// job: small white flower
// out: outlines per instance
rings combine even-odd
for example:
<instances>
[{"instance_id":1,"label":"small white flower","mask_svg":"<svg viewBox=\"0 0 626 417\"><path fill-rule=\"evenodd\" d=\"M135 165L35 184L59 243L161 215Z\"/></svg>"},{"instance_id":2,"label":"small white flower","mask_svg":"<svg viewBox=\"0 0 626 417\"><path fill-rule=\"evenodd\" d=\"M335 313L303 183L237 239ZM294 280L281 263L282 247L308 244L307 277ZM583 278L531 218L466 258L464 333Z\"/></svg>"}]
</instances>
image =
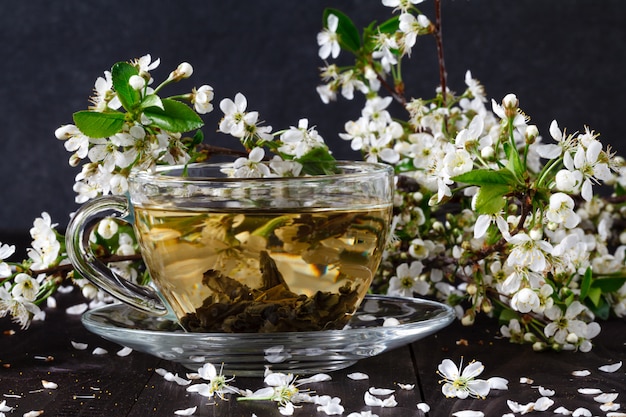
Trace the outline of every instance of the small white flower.
<instances>
[{"instance_id":1,"label":"small white flower","mask_svg":"<svg viewBox=\"0 0 626 417\"><path fill-rule=\"evenodd\" d=\"M539 297L536 292L529 288L523 288L515 293L511 301L511 307L517 311L524 313L528 313L537 310L541 305Z\"/></svg>"},{"instance_id":2,"label":"small white flower","mask_svg":"<svg viewBox=\"0 0 626 417\"><path fill-rule=\"evenodd\" d=\"M256 147L250 151L248 158L243 157L239 158L233 163L234 173L234 177L241 178L266 177L270 175L270 171L268 166L262 162L265 155L264 149L260 147Z\"/></svg>"},{"instance_id":3,"label":"small white flower","mask_svg":"<svg viewBox=\"0 0 626 417\"><path fill-rule=\"evenodd\" d=\"M458 367L449 359L444 359L438 367L438 373L443 379L442 393L449 398L456 397L460 399L464 399L468 397L479 398L484 398L489 394L490 388L488 381L475 378L483 372L484 367L480 361L472 361L463 369L462 364Z\"/></svg>"},{"instance_id":4,"label":"small white flower","mask_svg":"<svg viewBox=\"0 0 626 417\"><path fill-rule=\"evenodd\" d=\"M562 193L556 193L551 195L548 209L546 212L546 217L548 220L557 224L561 224L569 229L576 227L580 222L580 216L574 212L575 204L573 199L569 195Z\"/></svg>"},{"instance_id":5,"label":"small white flower","mask_svg":"<svg viewBox=\"0 0 626 417\"><path fill-rule=\"evenodd\" d=\"M327 59L330 55L333 58L337 58L340 52L339 36L336 32L338 27L339 20L337 16L332 13L328 15L326 28L317 35L317 42L320 47L319 52L319 57L322 59Z\"/></svg>"},{"instance_id":6,"label":"small white flower","mask_svg":"<svg viewBox=\"0 0 626 417\"><path fill-rule=\"evenodd\" d=\"M205 114L209 113L213 110L213 106L212 101L214 97L214 93L212 87L208 85L204 85L199 88L192 90L192 95L191 102L194 106L197 113L201 114Z\"/></svg>"},{"instance_id":7,"label":"small white flower","mask_svg":"<svg viewBox=\"0 0 626 417\"><path fill-rule=\"evenodd\" d=\"M420 279L420 275L423 269L423 264L419 261L413 261L411 264L405 263L400 264L396 269L396 275L391 278L389 282L388 295L413 297L414 292L424 296L429 290L429 285L427 282Z\"/></svg>"}]
</instances>

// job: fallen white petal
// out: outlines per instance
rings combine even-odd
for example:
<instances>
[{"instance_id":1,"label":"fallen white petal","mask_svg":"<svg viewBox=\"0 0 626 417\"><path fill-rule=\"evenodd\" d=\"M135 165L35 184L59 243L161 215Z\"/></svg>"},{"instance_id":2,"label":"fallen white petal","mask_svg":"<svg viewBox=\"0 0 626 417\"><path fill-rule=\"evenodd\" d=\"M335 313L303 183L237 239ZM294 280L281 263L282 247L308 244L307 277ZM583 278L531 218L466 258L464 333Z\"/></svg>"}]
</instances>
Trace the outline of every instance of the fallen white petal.
<instances>
[{"instance_id":1,"label":"fallen white petal","mask_svg":"<svg viewBox=\"0 0 626 417\"><path fill-rule=\"evenodd\" d=\"M13 407L10 407L6 405L6 400L2 400L4 401L0 402L0 412L9 412L13 410Z\"/></svg>"},{"instance_id":2,"label":"fallen white petal","mask_svg":"<svg viewBox=\"0 0 626 417\"><path fill-rule=\"evenodd\" d=\"M590 375L592 373L588 370L576 370L578 371L573 371L572 374L574 376L582 377Z\"/></svg>"},{"instance_id":3,"label":"fallen white petal","mask_svg":"<svg viewBox=\"0 0 626 417\"><path fill-rule=\"evenodd\" d=\"M332 378L329 374L320 373L310 377L301 379L298 379L298 384L303 384L321 382L332 380Z\"/></svg>"},{"instance_id":4,"label":"fallen white petal","mask_svg":"<svg viewBox=\"0 0 626 417\"><path fill-rule=\"evenodd\" d=\"M176 415L185 416L190 416L194 414L196 412L197 408L196 406L193 407L181 410L177 410L173 413Z\"/></svg>"},{"instance_id":5,"label":"fallen white petal","mask_svg":"<svg viewBox=\"0 0 626 417\"><path fill-rule=\"evenodd\" d=\"M47 389L56 389L58 388L58 384L55 383L50 381L44 380L42 380L42 386Z\"/></svg>"},{"instance_id":6,"label":"fallen white petal","mask_svg":"<svg viewBox=\"0 0 626 417\"><path fill-rule=\"evenodd\" d=\"M410 391L414 389L415 385L416 384L409 384L397 383L398 387L403 390Z\"/></svg>"},{"instance_id":7,"label":"fallen white petal","mask_svg":"<svg viewBox=\"0 0 626 417\"><path fill-rule=\"evenodd\" d=\"M86 350L89 344L77 342L71 341L72 346L77 350Z\"/></svg>"},{"instance_id":8,"label":"fallen white petal","mask_svg":"<svg viewBox=\"0 0 626 417\"><path fill-rule=\"evenodd\" d=\"M341 404L341 399L337 397L323 396L328 398L324 403L324 404L317 407L318 412L322 411L328 415L342 415L345 410Z\"/></svg>"},{"instance_id":9,"label":"fallen white petal","mask_svg":"<svg viewBox=\"0 0 626 417\"><path fill-rule=\"evenodd\" d=\"M209 384L205 383L200 383L198 384L191 385L186 388L187 393L188 392L197 393L202 396L209 398L213 396L213 392L210 387Z\"/></svg>"},{"instance_id":10,"label":"fallen white petal","mask_svg":"<svg viewBox=\"0 0 626 417\"><path fill-rule=\"evenodd\" d=\"M361 314L363 315L359 315L358 317L360 321L374 321L378 319L378 317L372 314Z\"/></svg>"},{"instance_id":11,"label":"fallen white petal","mask_svg":"<svg viewBox=\"0 0 626 417\"><path fill-rule=\"evenodd\" d=\"M189 380L187 380L179 376L170 372L166 372L163 376L166 381L170 382L174 382L179 385L184 386L188 385L192 382Z\"/></svg>"},{"instance_id":12,"label":"fallen white petal","mask_svg":"<svg viewBox=\"0 0 626 417\"><path fill-rule=\"evenodd\" d=\"M156 368L154 372L161 376L165 376L169 372L163 368Z\"/></svg>"},{"instance_id":13,"label":"fallen white petal","mask_svg":"<svg viewBox=\"0 0 626 417\"><path fill-rule=\"evenodd\" d=\"M508 380L504 378L498 377L492 377L487 380L487 381L489 385L490 389L504 390L508 390Z\"/></svg>"},{"instance_id":14,"label":"fallen white petal","mask_svg":"<svg viewBox=\"0 0 626 417\"><path fill-rule=\"evenodd\" d=\"M382 408L383 407L396 407L398 403L397 402L394 395L391 395L391 396L383 400Z\"/></svg>"},{"instance_id":15,"label":"fallen white petal","mask_svg":"<svg viewBox=\"0 0 626 417\"><path fill-rule=\"evenodd\" d=\"M391 317L392 318L385 318L385 319L382 326L385 327L392 327L397 326L401 324L399 320L395 318Z\"/></svg>"},{"instance_id":16,"label":"fallen white petal","mask_svg":"<svg viewBox=\"0 0 626 417\"><path fill-rule=\"evenodd\" d=\"M535 403L533 402L525 404L520 404L516 402L511 400L507 400L507 404L511 410L515 413L518 413L525 414L533 410Z\"/></svg>"},{"instance_id":17,"label":"fallen white petal","mask_svg":"<svg viewBox=\"0 0 626 417\"><path fill-rule=\"evenodd\" d=\"M605 412L610 411L615 411L619 410L620 406L620 404L612 403L605 403L600 406L600 409Z\"/></svg>"},{"instance_id":18,"label":"fallen white petal","mask_svg":"<svg viewBox=\"0 0 626 417\"><path fill-rule=\"evenodd\" d=\"M548 389L542 386L540 386L539 385L538 390L541 396L548 397L553 396L555 395L555 391L550 389Z\"/></svg>"},{"instance_id":19,"label":"fallen white petal","mask_svg":"<svg viewBox=\"0 0 626 417\"><path fill-rule=\"evenodd\" d=\"M66 313L72 315L80 315L84 313L88 308L88 304L84 303L82 303L70 307L66 309Z\"/></svg>"},{"instance_id":20,"label":"fallen white petal","mask_svg":"<svg viewBox=\"0 0 626 417\"><path fill-rule=\"evenodd\" d=\"M364 401L367 406L381 406L382 404L382 400L372 395L368 392L367 391L364 395Z\"/></svg>"},{"instance_id":21,"label":"fallen white petal","mask_svg":"<svg viewBox=\"0 0 626 417\"><path fill-rule=\"evenodd\" d=\"M370 406L391 407L395 407L397 404L393 395L386 399L381 399L373 395L368 392L366 392L364 396L364 400L366 405Z\"/></svg>"},{"instance_id":22,"label":"fallen white petal","mask_svg":"<svg viewBox=\"0 0 626 417\"><path fill-rule=\"evenodd\" d=\"M534 410L539 411L545 411L549 409L553 404L554 406L554 401L551 399L547 397L541 397L536 401L534 406Z\"/></svg>"},{"instance_id":23,"label":"fallen white petal","mask_svg":"<svg viewBox=\"0 0 626 417\"><path fill-rule=\"evenodd\" d=\"M131 354L133 350L133 349L128 347L124 347L116 353L118 355L116 356L125 357Z\"/></svg>"},{"instance_id":24,"label":"fallen white petal","mask_svg":"<svg viewBox=\"0 0 626 417\"><path fill-rule=\"evenodd\" d=\"M109 352L105 349L100 347L96 347L92 352L93 355L104 355L108 353Z\"/></svg>"},{"instance_id":25,"label":"fallen white petal","mask_svg":"<svg viewBox=\"0 0 626 417\"><path fill-rule=\"evenodd\" d=\"M573 411L572 416L575 417L592 417L592 414L588 409L580 407Z\"/></svg>"},{"instance_id":26,"label":"fallen white petal","mask_svg":"<svg viewBox=\"0 0 626 417\"><path fill-rule=\"evenodd\" d=\"M454 413L452 415L456 417L484 417L484 413L480 411L468 410L462 410Z\"/></svg>"},{"instance_id":27,"label":"fallen white petal","mask_svg":"<svg viewBox=\"0 0 626 417\"><path fill-rule=\"evenodd\" d=\"M55 298L51 296L47 298L46 303L48 308L53 309L57 307L57 303Z\"/></svg>"},{"instance_id":28,"label":"fallen white petal","mask_svg":"<svg viewBox=\"0 0 626 417\"><path fill-rule=\"evenodd\" d=\"M561 406L554 410L555 415L556 414L567 415L571 415L572 413L573 412L569 410L562 406Z\"/></svg>"},{"instance_id":29,"label":"fallen white petal","mask_svg":"<svg viewBox=\"0 0 626 417\"><path fill-rule=\"evenodd\" d=\"M37 410L39 411L32 410L34 411L30 411L24 414L23 413L23 417L37 417L43 414L45 412L42 410Z\"/></svg>"},{"instance_id":30,"label":"fallen white petal","mask_svg":"<svg viewBox=\"0 0 626 417\"><path fill-rule=\"evenodd\" d=\"M534 382L534 380L525 377L521 377L519 381L520 383L525 384L533 384Z\"/></svg>"},{"instance_id":31,"label":"fallen white petal","mask_svg":"<svg viewBox=\"0 0 626 417\"><path fill-rule=\"evenodd\" d=\"M347 377L353 380L362 380L369 379L369 377L367 374L359 372L355 372L355 373L348 374Z\"/></svg>"},{"instance_id":32,"label":"fallen white petal","mask_svg":"<svg viewBox=\"0 0 626 417\"><path fill-rule=\"evenodd\" d=\"M396 391L391 389L380 388L370 387L368 391L373 395L382 396L386 396L394 393Z\"/></svg>"},{"instance_id":33,"label":"fallen white petal","mask_svg":"<svg viewBox=\"0 0 626 417\"><path fill-rule=\"evenodd\" d=\"M606 414L606 417L626 417L626 413L622 412L610 412Z\"/></svg>"},{"instance_id":34,"label":"fallen white petal","mask_svg":"<svg viewBox=\"0 0 626 417\"><path fill-rule=\"evenodd\" d=\"M74 289L75 288L71 285L67 285L69 286L60 286L56 291L62 294L66 294L71 293Z\"/></svg>"},{"instance_id":35,"label":"fallen white petal","mask_svg":"<svg viewBox=\"0 0 626 417\"><path fill-rule=\"evenodd\" d=\"M421 411L425 413L427 413L430 411L430 407L428 404L424 403L418 403L417 406L417 408Z\"/></svg>"},{"instance_id":36,"label":"fallen white petal","mask_svg":"<svg viewBox=\"0 0 626 417\"><path fill-rule=\"evenodd\" d=\"M596 402L602 403L606 403L613 402L617 399L618 395L617 393L603 393L593 398Z\"/></svg>"},{"instance_id":37,"label":"fallen white petal","mask_svg":"<svg viewBox=\"0 0 626 417\"><path fill-rule=\"evenodd\" d=\"M598 395L602 393L603 392L599 389L593 388L582 388L578 389L578 391L579 393L587 395Z\"/></svg>"},{"instance_id":38,"label":"fallen white petal","mask_svg":"<svg viewBox=\"0 0 626 417\"><path fill-rule=\"evenodd\" d=\"M601 366L598 368L599 370L604 372L611 373L615 372L619 369L621 368L622 364L621 360L620 362L614 364L610 364L602 366Z\"/></svg>"}]
</instances>

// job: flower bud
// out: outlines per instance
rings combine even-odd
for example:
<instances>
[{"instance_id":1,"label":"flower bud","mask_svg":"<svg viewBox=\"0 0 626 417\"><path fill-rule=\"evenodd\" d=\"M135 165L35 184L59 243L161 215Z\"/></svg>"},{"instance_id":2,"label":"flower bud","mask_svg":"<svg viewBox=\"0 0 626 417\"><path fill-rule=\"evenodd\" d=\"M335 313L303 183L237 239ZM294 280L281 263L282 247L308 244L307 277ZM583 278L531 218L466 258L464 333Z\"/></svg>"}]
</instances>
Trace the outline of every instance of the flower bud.
<instances>
[{"instance_id":1,"label":"flower bud","mask_svg":"<svg viewBox=\"0 0 626 417\"><path fill-rule=\"evenodd\" d=\"M138 91L144 88L145 84L145 79L138 75L132 75L129 80L129 84L134 90Z\"/></svg>"},{"instance_id":2,"label":"flower bud","mask_svg":"<svg viewBox=\"0 0 626 417\"><path fill-rule=\"evenodd\" d=\"M519 102L516 96L517 95L510 93L512 94L507 94L504 98L502 103L505 108L505 109L509 109L514 110L512 109L517 109Z\"/></svg>"},{"instance_id":3,"label":"flower bud","mask_svg":"<svg viewBox=\"0 0 626 417\"><path fill-rule=\"evenodd\" d=\"M529 235L533 240L538 240L542 239L543 235L543 230L539 228L532 228L534 229L530 230Z\"/></svg>"},{"instance_id":4,"label":"flower bud","mask_svg":"<svg viewBox=\"0 0 626 417\"><path fill-rule=\"evenodd\" d=\"M485 147L481 149L481 157L488 160L492 158L495 154L494 148L491 146L485 146Z\"/></svg>"},{"instance_id":5,"label":"flower bud","mask_svg":"<svg viewBox=\"0 0 626 417\"><path fill-rule=\"evenodd\" d=\"M187 62L182 62L184 63L179 64L176 70L172 71L169 76L169 79L173 81L177 81L188 78L192 75L193 71L193 67Z\"/></svg>"},{"instance_id":6,"label":"flower bud","mask_svg":"<svg viewBox=\"0 0 626 417\"><path fill-rule=\"evenodd\" d=\"M536 342L532 345L532 349L537 352L545 350L547 346L546 345L545 343L541 342Z\"/></svg>"},{"instance_id":7,"label":"flower bud","mask_svg":"<svg viewBox=\"0 0 626 417\"><path fill-rule=\"evenodd\" d=\"M75 125L71 124L67 124L60 127L55 130L55 137L60 140L66 140L68 139L81 133L79 130Z\"/></svg>"},{"instance_id":8,"label":"flower bud","mask_svg":"<svg viewBox=\"0 0 626 417\"><path fill-rule=\"evenodd\" d=\"M471 283L472 284L467 285L466 292L470 295L472 296L476 294L477 290L477 288L475 284Z\"/></svg>"},{"instance_id":9,"label":"flower bud","mask_svg":"<svg viewBox=\"0 0 626 417\"><path fill-rule=\"evenodd\" d=\"M470 326L474 324L475 318L473 314L472 313L468 313L462 318L461 322L463 326Z\"/></svg>"},{"instance_id":10,"label":"flower bud","mask_svg":"<svg viewBox=\"0 0 626 417\"><path fill-rule=\"evenodd\" d=\"M536 125L529 125L526 129L525 134L526 144L530 144L534 143L539 134L539 133L538 129Z\"/></svg>"},{"instance_id":11,"label":"flower bud","mask_svg":"<svg viewBox=\"0 0 626 417\"><path fill-rule=\"evenodd\" d=\"M504 97L502 103L504 111L506 117L510 119L514 118L518 112L518 105L519 103L517 97L513 94L509 94Z\"/></svg>"},{"instance_id":12,"label":"flower bud","mask_svg":"<svg viewBox=\"0 0 626 417\"><path fill-rule=\"evenodd\" d=\"M568 343L575 344L577 343L579 338L578 337L575 333L569 333L566 338L566 340Z\"/></svg>"}]
</instances>

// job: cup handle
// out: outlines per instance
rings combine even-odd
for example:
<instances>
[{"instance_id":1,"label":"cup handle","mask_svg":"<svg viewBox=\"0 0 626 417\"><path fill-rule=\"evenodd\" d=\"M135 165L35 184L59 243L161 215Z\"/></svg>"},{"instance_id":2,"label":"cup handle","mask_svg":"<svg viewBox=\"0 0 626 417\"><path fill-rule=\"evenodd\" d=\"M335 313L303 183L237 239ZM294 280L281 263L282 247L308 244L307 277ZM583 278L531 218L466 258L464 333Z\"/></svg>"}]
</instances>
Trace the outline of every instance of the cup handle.
<instances>
[{"instance_id":1,"label":"cup handle","mask_svg":"<svg viewBox=\"0 0 626 417\"><path fill-rule=\"evenodd\" d=\"M164 304L156 291L151 288L135 284L117 275L94 255L89 243L89 232L96 226L98 222L106 217L113 217L129 223L129 204L126 198L121 196L104 196L92 200L86 203L78 209L69 223L66 232L66 248L68 257L74 268L84 277L99 288L105 291L118 300L152 315L162 316L168 313L168 309Z\"/></svg>"}]
</instances>

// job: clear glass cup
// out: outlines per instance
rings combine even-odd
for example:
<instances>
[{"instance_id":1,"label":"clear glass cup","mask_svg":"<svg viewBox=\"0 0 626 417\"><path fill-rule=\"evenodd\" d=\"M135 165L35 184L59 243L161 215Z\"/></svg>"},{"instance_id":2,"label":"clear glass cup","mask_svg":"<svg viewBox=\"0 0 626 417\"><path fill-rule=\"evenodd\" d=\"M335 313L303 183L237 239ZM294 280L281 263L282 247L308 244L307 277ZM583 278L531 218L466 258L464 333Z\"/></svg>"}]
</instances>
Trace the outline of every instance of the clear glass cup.
<instances>
[{"instance_id":1,"label":"clear glass cup","mask_svg":"<svg viewBox=\"0 0 626 417\"><path fill-rule=\"evenodd\" d=\"M293 177L235 178L228 176L233 164L213 163L158 167L154 173L141 172L130 174L128 197L106 196L89 201L76 212L68 227L66 240L69 259L80 274L121 301L153 315L171 314L188 331L211 332L272 332L341 329L362 301L379 265L388 236L392 213L393 171L389 165L361 162L337 162L336 174ZM89 245L89 233L101 219L112 216L132 224L141 249L141 255L152 278L152 286L140 286L118 276L95 256Z\"/></svg>"}]
</instances>

